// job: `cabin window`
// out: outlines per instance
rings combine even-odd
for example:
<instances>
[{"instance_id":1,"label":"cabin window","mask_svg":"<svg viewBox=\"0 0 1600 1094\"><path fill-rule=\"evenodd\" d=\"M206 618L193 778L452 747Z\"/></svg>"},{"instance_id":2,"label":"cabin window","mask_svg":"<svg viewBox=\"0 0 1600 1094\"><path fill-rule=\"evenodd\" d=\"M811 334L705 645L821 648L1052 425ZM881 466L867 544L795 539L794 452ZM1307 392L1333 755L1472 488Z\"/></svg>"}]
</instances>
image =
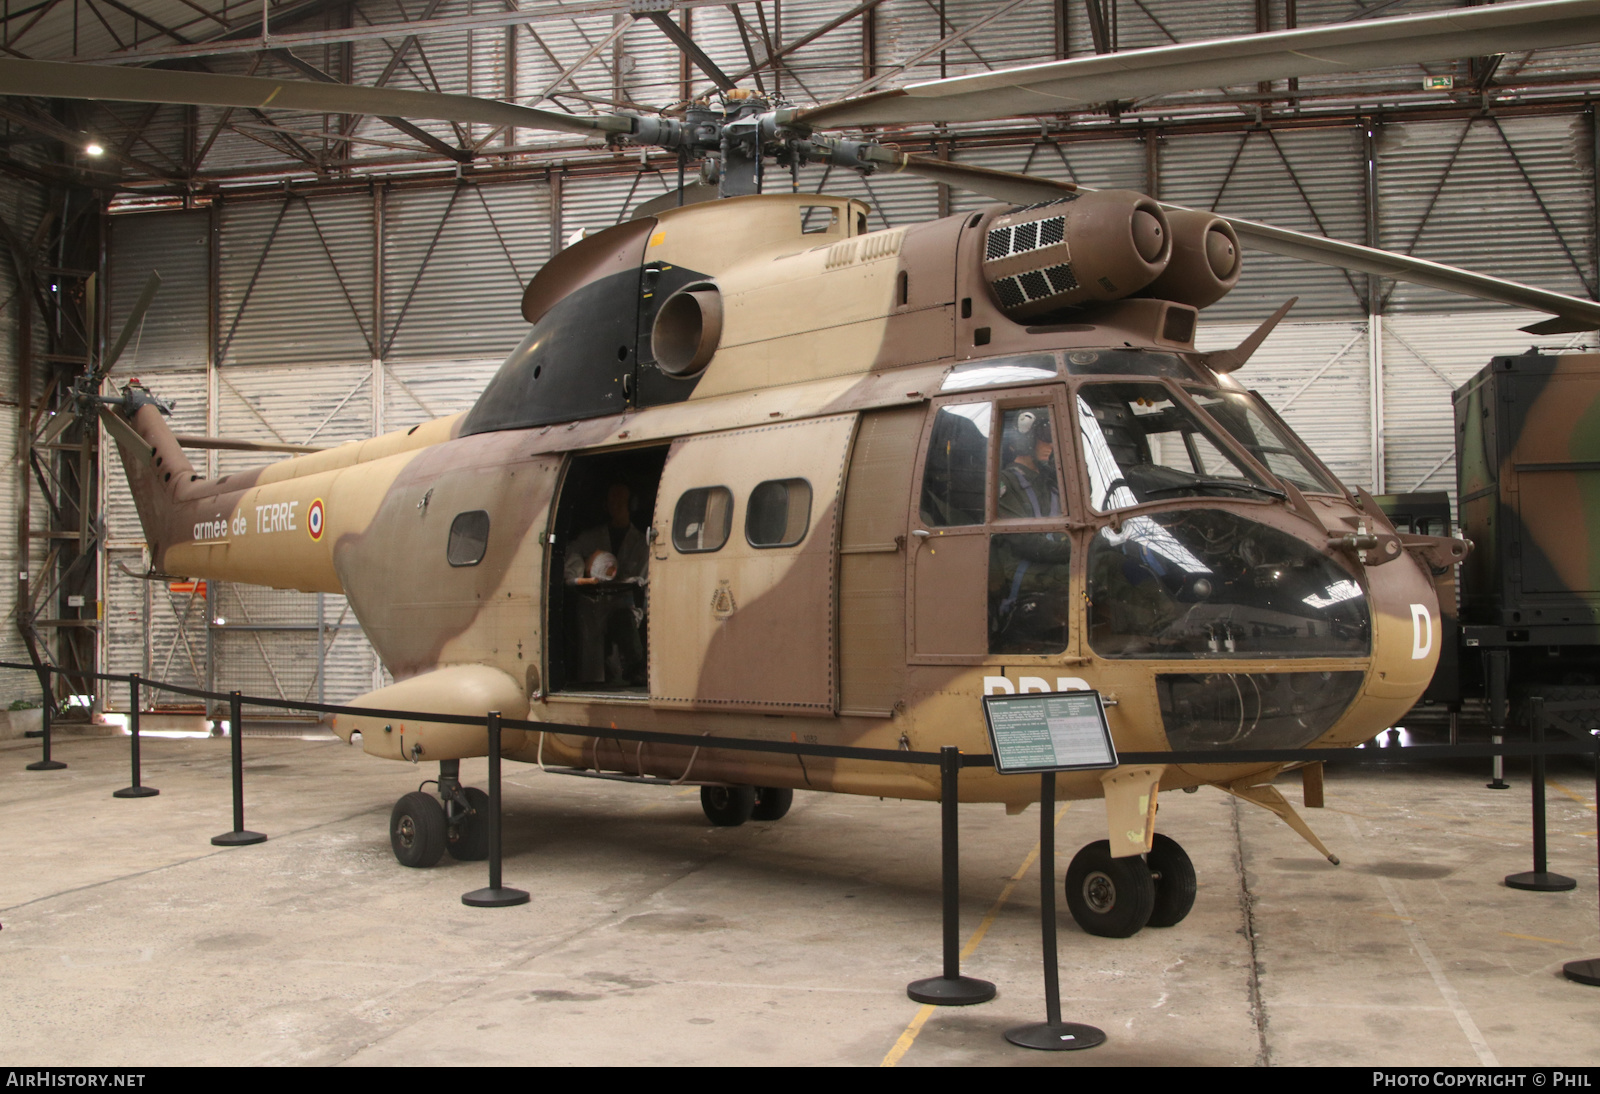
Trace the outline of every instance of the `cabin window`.
<instances>
[{"instance_id":1,"label":"cabin window","mask_svg":"<svg viewBox=\"0 0 1600 1094\"><path fill-rule=\"evenodd\" d=\"M924 472L920 509L923 523L931 528L977 525L984 523L987 462L993 415L993 404L986 402L951 404L941 407L934 421Z\"/></svg>"},{"instance_id":2,"label":"cabin window","mask_svg":"<svg viewBox=\"0 0 1600 1094\"><path fill-rule=\"evenodd\" d=\"M485 556L490 524L489 514L484 509L459 513L452 522L447 545L447 562L453 567L463 567L477 565Z\"/></svg>"},{"instance_id":3,"label":"cabin window","mask_svg":"<svg viewBox=\"0 0 1600 1094\"><path fill-rule=\"evenodd\" d=\"M672 533L674 547L681 553L700 553L718 551L726 542L730 534L733 503L732 494L726 487L716 486L689 490L682 495L675 506Z\"/></svg>"},{"instance_id":4,"label":"cabin window","mask_svg":"<svg viewBox=\"0 0 1600 1094\"><path fill-rule=\"evenodd\" d=\"M810 483L803 479L762 481L751 493L747 507L745 530L747 540L751 546L759 548L789 547L800 543L808 530L812 493Z\"/></svg>"}]
</instances>

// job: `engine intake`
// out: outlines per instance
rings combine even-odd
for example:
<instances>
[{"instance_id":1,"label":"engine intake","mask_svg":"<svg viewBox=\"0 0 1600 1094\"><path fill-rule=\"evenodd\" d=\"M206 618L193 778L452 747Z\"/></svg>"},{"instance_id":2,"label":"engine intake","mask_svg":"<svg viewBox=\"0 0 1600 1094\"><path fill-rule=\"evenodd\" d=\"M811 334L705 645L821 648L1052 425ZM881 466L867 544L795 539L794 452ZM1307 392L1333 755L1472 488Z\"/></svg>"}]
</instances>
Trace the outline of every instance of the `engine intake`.
<instances>
[{"instance_id":1,"label":"engine intake","mask_svg":"<svg viewBox=\"0 0 1600 1094\"><path fill-rule=\"evenodd\" d=\"M674 377L690 377L703 370L717 350L721 335L723 310L720 292L714 285L700 283L685 287L669 297L659 310L652 326L651 343L652 351L661 370Z\"/></svg>"},{"instance_id":2,"label":"engine intake","mask_svg":"<svg viewBox=\"0 0 1600 1094\"><path fill-rule=\"evenodd\" d=\"M1194 210L1168 210L1167 217L1171 233L1171 257L1164 272L1138 294L1204 308L1217 301L1236 285L1241 271L1241 250L1235 231L1227 221L1211 213Z\"/></svg>"},{"instance_id":3,"label":"engine intake","mask_svg":"<svg viewBox=\"0 0 1600 1094\"><path fill-rule=\"evenodd\" d=\"M1003 313L1018 319L1039 315L1064 307L1124 298L1146 287L1162 274L1173 253L1167 215L1154 200L1131 191L1110 190L1080 194L1060 201L1015 210L991 220L984 237L983 273Z\"/></svg>"}]
</instances>

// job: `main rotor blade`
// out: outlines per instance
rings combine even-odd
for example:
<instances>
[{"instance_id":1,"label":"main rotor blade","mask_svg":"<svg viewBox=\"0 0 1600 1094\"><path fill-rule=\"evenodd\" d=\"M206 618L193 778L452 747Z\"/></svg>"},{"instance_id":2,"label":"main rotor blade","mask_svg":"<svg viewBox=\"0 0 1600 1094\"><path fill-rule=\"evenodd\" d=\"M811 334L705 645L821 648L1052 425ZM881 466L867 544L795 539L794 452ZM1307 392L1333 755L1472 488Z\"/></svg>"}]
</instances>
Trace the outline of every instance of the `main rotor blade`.
<instances>
[{"instance_id":1,"label":"main rotor blade","mask_svg":"<svg viewBox=\"0 0 1600 1094\"><path fill-rule=\"evenodd\" d=\"M798 121L816 127L987 120L1010 115L1053 113L1094 103L1234 85L1600 41L1600 0L1541 0L1266 33L1128 51L918 83L801 112Z\"/></svg>"},{"instance_id":2,"label":"main rotor blade","mask_svg":"<svg viewBox=\"0 0 1600 1094\"><path fill-rule=\"evenodd\" d=\"M207 73L0 58L0 94L72 99L86 99L390 116L593 134L629 133L634 120L624 115L573 116L487 99L430 92Z\"/></svg>"},{"instance_id":3,"label":"main rotor blade","mask_svg":"<svg viewBox=\"0 0 1600 1094\"><path fill-rule=\"evenodd\" d=\"M1243 247L1445 290L1498 303L1548 312L1567 321L1566 330L1600 329L1600 302L1569 296L1419 258L1218 214L1235 228ZM1086 188L1025 175L912 156L896 155L884 169L902 171L1018 205L1057 200ZM1163 203L1164 208L1177 210L1185 207Z\"/></svg>"},{"instance_id":4,"label":"main rotor blade","mask_svg":"<svg viewBox=\"0 0 1600 1094\"><path fill-rule=\"evenodd\" d=\"M934 182L967 190L1019 205L1056 200L1079 191L1077 185L1008 172L924 157L907 155L898 157L898 165L890 165L885 169L919 176Z\"/></svg>"},{"instance_id":5,"label":"main rotor blade","mask_svg":"<svg viewBox=\"0 0 1600 1094\"><path fill-rule=\"evenodd\" d=\"M149 275L113 346L107 353L95 375L103 379L114 367L127 345L133 333L142 323L149 307L153 301L162 282L158 272L152 270Z\"/></svg>"},{"instance_id":6,"label":"main rotor blade","mask_svg":"<svg viewBox=\"0 0 1600 1094\"><path fill-rule=\"evenodd\" d=\"M1232 225L1244 247L1440 289L1494 302L1552 313L1581 326L1568 329L1600 329L1600 302L1573 297L1427 260L1218 214Z\"/></svg>"}]
</instances>

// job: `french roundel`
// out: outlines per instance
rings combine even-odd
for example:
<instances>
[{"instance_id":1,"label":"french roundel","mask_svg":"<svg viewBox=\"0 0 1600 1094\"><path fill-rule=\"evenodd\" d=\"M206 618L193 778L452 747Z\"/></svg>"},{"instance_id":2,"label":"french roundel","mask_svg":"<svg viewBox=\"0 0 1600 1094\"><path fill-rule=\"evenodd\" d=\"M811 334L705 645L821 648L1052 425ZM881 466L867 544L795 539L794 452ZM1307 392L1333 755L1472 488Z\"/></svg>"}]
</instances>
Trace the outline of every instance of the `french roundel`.
<instances>
[{"instance_id":1,"label":"french roundel","mask_svg":"<svg viewBox=\"0 0 1600 1094\"><path fill-rule=\"evenodd\" d=\"M322 499L318 498L312 502L307 515L307 527L310 538L314 541L320 541L324 528L324 507Z\"/></svg>"}]
</instances>

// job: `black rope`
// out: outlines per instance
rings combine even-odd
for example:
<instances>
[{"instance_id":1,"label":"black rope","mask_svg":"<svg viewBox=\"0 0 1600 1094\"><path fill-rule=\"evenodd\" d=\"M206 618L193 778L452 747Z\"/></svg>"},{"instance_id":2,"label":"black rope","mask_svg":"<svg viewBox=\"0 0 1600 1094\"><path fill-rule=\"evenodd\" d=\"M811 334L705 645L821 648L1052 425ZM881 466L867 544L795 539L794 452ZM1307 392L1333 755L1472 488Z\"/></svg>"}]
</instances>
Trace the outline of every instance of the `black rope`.
<instances>
[{"instance_id":1,"label":"black rope","mask_svg":"<svg viewBox=\"0 0 1600 1094\"><path fill-rule=\"evenodd\" d=\"M1600 755L1600 738L1568 729L1576 738L1565 742L1525 742L1349 748L1220 750L1179 750L1163 752L1122 752L1117 758L1120 765L1215 765L1327 762L1342 764L1385 764L1499 756L1570 755ZM940 753L647 731L505 718L501 718L502 728L661 744L933 766L940 763ZM403 721L488 726L488 717L348 706L242 695L241 702L252 706ZM141 678L140 686L211 700L228 701L232 695ZM1578 701L1543 704L1546 714L1589 711L1593 705ZM993 755L963 753L960 758L962 768L993 768ZM115 682L131 683L131 676L105 673L74 673L80 676ZM28 663L0 662L0 667L38 673L38 667ZM61 670L45 665L46 672Z\"/></svg>"}]
</instances>

